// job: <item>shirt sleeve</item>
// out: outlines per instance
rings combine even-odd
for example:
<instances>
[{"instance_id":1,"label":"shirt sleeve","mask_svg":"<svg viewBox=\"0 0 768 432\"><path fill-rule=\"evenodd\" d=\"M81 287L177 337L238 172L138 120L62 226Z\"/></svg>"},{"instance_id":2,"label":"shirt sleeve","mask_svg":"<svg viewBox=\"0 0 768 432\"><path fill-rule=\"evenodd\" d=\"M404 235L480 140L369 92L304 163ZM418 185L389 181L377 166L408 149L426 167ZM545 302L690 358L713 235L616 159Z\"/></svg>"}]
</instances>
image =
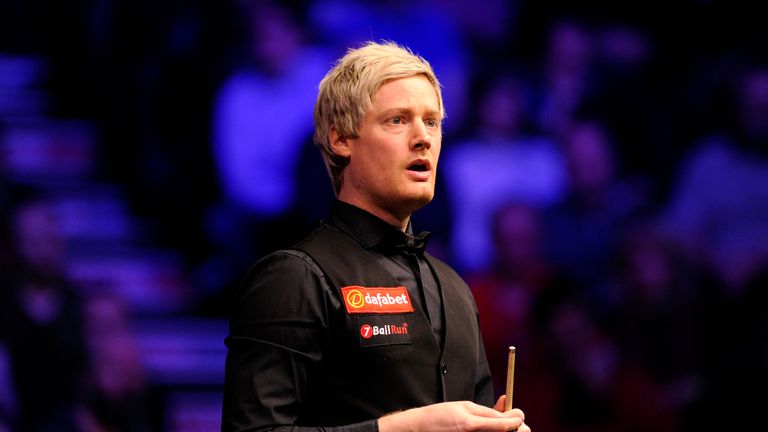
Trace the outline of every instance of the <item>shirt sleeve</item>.
<instances>
[{"instance_id":1,"label":"shirt sleeve","mask_svg":"<svg viewBox=\"0 0 768 432\"><path fill-rule=\"evenodd\" d=\"M289 431L378 432L377 419L339 427L325 427L321 425L297 426L306 398L310 382L323 360L323 346L328 329L328 306L330 288L322 272L310 257L300 251L280 251L266 257L255 264L235 298L230 323L230 333L226 340L228 351L226 362L222 425L222 431Z\"/></svg>"}]
</instances>

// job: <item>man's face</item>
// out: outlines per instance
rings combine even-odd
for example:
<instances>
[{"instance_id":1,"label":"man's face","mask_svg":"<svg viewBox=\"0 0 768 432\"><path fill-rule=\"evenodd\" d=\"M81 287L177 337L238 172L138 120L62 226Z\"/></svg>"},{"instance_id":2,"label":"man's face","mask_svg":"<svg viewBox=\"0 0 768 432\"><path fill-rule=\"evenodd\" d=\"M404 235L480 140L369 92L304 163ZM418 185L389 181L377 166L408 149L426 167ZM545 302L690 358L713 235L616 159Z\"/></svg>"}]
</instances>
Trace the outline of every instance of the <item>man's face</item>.
<instances>
[{"instance_id":1,"label":"man's face","mask_svg":"<svg viewBox=\"0 0 768 432\"><path fill-rule=\"evenodd\" d=\"M373 96L372 105L361 125L358 138L342 140L340 151L351 158L343 173L343 183L339 195L340 199L360 207L390 222L406 222L411 213L431 201L434 195L436 169L441 146L441 118L436 91L426 77L420 75L412 77L386 81Z\"/></svg>"}]
</instances>

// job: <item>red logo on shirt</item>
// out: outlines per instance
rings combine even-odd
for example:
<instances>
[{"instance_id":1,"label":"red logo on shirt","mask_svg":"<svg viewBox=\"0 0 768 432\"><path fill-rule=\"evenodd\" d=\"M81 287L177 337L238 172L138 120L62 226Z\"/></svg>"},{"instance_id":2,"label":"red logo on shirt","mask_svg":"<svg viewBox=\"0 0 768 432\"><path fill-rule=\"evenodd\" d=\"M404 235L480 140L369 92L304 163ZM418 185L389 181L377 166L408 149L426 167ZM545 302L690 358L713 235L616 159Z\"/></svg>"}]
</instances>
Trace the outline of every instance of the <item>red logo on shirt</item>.
<instances>
[{"instance_id":1,"label":"red logo on shirt","mask_svg":"<svg viewBox=\"0 0 768 432\"><path fill-rule=\"evenodd\" d=\"M372 338L373 334L373 329L371 325L365 324L361 327L360 332L362 337L366 339Z\"/></svg>"},{"instance_id":2,"label":"red logo on shirt","mask_svg":"<svg viewBox=\"0 0 768 432\"><path fill-rule=\"evenodd\" d=\"M414 312L407 289L403 286L397 287L374 287L348 286L341 289L347 312L351 314L356 313L377 313L388 314Z\"/></svg>"}]
</instances>

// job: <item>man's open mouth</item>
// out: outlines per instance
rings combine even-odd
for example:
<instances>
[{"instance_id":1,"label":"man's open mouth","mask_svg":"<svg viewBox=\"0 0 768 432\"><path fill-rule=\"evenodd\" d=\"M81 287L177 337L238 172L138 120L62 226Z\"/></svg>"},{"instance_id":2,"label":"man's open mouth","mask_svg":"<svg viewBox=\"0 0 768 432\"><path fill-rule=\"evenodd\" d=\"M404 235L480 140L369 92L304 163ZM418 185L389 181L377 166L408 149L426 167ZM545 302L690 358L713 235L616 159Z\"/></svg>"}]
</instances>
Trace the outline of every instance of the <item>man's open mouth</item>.
<instances>
[{"instance_id":1,"label":"man's open mouth","mask_svg":"<svg viewBox=\"0 0 768 432\"><path fill-rule=\"evenodd\" d=\"M406 170L417 172L426 172L431 170L431 165L429 160L421 158L412 161L408 166Z\"/></svg>"}]
</instances>

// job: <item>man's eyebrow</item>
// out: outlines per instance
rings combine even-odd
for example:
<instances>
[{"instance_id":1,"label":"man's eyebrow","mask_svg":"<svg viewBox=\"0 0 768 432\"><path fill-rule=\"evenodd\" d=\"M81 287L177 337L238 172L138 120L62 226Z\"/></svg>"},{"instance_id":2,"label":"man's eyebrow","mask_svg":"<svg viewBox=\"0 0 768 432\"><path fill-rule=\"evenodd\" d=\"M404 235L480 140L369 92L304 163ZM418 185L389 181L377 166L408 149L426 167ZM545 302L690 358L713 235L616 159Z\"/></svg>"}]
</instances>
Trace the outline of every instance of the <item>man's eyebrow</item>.
<instances>
[{"instance_id":1,"label":"man's eyebrow","mask_svg":"<svg viewBox=\"0 0 768 432\"><path fill-rule=\"evenodd\" d=\"M393 108L388 108L382 111L383 114L399 113L412 111L407 107L391 107Z\"/></svg>"},{"instance_id":2,"label":"man's eyebrow","mask_svg":"<svg viewBox=\"0 0 768 432\"><path fill-rule=\"evenodd\" d=\"M382 115L385 115L399 113L410 113L414 111L414 109L409 107L394 107L386 109L381 112ZM429 108L425 110L427 115L434 116L440 116L440 113L438 109L433 109Z\"/></svg>"}]
</instances>

